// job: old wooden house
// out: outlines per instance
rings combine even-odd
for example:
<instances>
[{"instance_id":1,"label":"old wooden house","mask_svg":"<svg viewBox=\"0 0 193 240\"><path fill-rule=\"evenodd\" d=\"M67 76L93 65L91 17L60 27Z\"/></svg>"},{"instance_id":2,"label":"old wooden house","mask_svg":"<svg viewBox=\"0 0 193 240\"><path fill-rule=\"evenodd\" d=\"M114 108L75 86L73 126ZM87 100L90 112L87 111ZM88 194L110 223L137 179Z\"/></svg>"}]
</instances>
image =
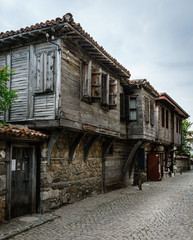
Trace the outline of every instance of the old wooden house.
<instances>
[{"instance_id":1,"label":"old wooden house","mask_svg":"<svg viewBox=\"0 0 193 240\"><path fill-rule=\"evenodd\" d=\"M139 180L139 172L146 181L149 167L147 163L147 154L154 152L164 155L165 151L162 140L165 136L159 128L159 111L162 104L167 110L174 111L179 120L186 113L177 105L181 112L177 111L170 102L163 100L156 90L145 80L129 81L130 72L104 50L89 34L84 31L80 25L74 22L72 15L68 13L64 17L38 24L15 31L0 33L0 67L7 65L15 71L10 80L9 88L17 90L18 97L9 111L0 115L7 123L25 125L29 128L42 133L41 137L37 137L36 141L30 141L30 137L27 144L23 140L18 141L6 140L5 155L0 155L0 160L6 159L3 174L7 184L2 190L3 194L4 218L7 219L24 214L20 211L14 211L10 203L11 199L15 199L16 189L15 182L19 182L21 189L19 193L21 197L20 208L25 206L25 198L32 202L26 213L31 213L36 211L44 212L60 206L69 203L128 184L133 184L133 178ZM19 180L24 174L25 164L21 166L20 162L25 162L28 156L31 162L28 166L33 175L30 179ZM175 140L180 137L175 135ZM28 188L28 193L24 190Z\"/></svg>"},{"instance_id":2,"label":"old wooden house","mask_svg":"<svg viewBox=\"0 0 193 240\"><path fill-rule=\"evenodd\" d=\"M126 122L127 136L129 144L134 146L125 164L123 171L123 176L125 176L127 182L127 177L130 177L132 172L134 172L134 182L138 183L139 177L143 181L157 181L162 179L164 171L170 163L170 168L173 173L174 153L181 144L182 138L182 120L188 118L189 116L167 93L158 93L146 79L141 79L139 80L130 80L128 84L124 86L124 93L121 93L121 121Z\"/></svg>"},{"instance_id":3,"label":"old wooden house","mask_svg":"<svg viewBox=\"0 0 193 240\"><path fill-rule=\"evenodd\" d=\"M166 93L160 93L158 98L156 98L156 104L157 118L156 122L158 123L157 132L156 138L158 143L164 147L164 155L161 155L160 162L161 162L163 167L161 169L161 176L163 176L163 170L168 168L168 163L170 167L170 169L173 173L174 157L175 151L181 146L182 142L182 120L187 118L190 116ZM157 177L153 176L150 172L149 177L150 175L149 180L156 178ZM152 156L152 164L156 158L156 154ZM155 164L152 165L155 167ZM151 160L150 163L151 165Z\"/></svg>"},{"instance_id":4,"label":"old wooden house","mask_svg":"<svg viewBox=\"0 0 193 240\"><path fill-rule=\"evenodd\" d=\"M67 203L70 203L94 194L103 192L107 189L122 186L122 169L132 147L127 143L125 123L120 122L120 93L124 93L123 86L127 84L131 73L112 57L82 29L80 25L74 22L71 14L66 14L63 18L59 18L16 31L12 31L0 34L0 67L7 65L16 72L11 78L9 88L17 90L18 97L8 112L1 114L1 118L9 123L26 125L30 128L41 131L49 135L49 140L41 146L41 154L37 154L33 160L36 165L35 176L31 181L39 185L34 194L36 195L35 208L28 210L32 212L36 209L43 212ZM11 199L14 194L13 184L8 186ZM15 181L11 174L7 174L8 182ZM17 160L17 156L12 154L8 158ZM25 144L18 144L18 148L25 149ZM10 160L7 164L7 170L11 171ZM27 185L25 180L19 184ZM22 167L15 170L22 171ZM37 146L32 145L36 151ZM14 145L10 143L10 149ZM24 192L20 195L28 194ZM10 214L5 217L10 218Z\"/></svg>"}]
</instances>

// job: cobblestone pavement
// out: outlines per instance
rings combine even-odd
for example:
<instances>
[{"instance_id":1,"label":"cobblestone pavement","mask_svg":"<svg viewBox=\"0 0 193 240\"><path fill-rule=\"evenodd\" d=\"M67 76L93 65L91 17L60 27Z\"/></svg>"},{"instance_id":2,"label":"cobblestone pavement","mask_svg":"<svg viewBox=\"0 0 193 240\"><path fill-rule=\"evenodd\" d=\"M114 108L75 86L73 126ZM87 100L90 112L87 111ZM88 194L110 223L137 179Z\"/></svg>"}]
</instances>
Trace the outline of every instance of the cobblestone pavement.
<instances>
[{"instance_id":1,"label":"cobblestone pavement","mask_svg":"<svg viewBox=\"0 0 193 240\"><path fill-rule=\"evenodd\" d=\"M136 187L130 187L118 190L102 195L86 199L76 203L63 207L53 212L60 217L58 218L16 236L12 239L19 240L34 240L39 239L44 240L57 240L61 239L74 240L97 240L102 239L109 240L113 239L122 240L179 240L193 240L193 173L192 171L170 178L166 178L159 182L150 182L142 184L143 190L141 191Z\"/></svg>"}]
</instances>

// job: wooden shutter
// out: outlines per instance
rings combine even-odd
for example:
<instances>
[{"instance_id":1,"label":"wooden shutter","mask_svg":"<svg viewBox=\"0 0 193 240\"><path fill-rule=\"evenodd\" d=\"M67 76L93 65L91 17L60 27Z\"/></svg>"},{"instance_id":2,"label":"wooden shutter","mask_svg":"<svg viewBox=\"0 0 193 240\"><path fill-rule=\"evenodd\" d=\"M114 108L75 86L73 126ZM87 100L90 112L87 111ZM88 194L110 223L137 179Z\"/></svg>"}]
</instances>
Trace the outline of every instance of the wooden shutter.
<instances>
[{"instance_id":1,"label":"wooden shutter","mask_svg":"<svg viewBox=\"0 0 193 240\"><path fill-rule=\"evenodd\" d=\"M124 93L120 93L120 120L123 121L125 120L125 94Z\"/></svg>"},{"instance_id":2,"label":"wooden shutter","mask_svg":"<svg viewBox=\"0 0 193 240\"><path fill-rule=\"evenodd\" d=\"M43 52L36 54L36 64L37 68L36 73L36 92L51 92L53 91L54 81L54 65L55 55L54 51L50 52Z\"/></svg>"},{"instance_id":3,"label":"wooden shutter","mask_svg":"<svg viewBox=\"0 0 193 240\"><path fill-rule=\"evenodd\" d=\"M98 101L101 97L101 83L102 73L102 69L100 68L98 69L93 69L92 72L92 101L94 102Z\"/></svg>"},{"instance_id":4,"label":"wooden shutter","mask_svg":"<svg viewBox=\"0 0 193 240\"><path fill-rule=\"evenodd\" d=\"M111 79L110 82L110 88L109 95L110 93L109 102L110 108L113 109L117 104L117 80Z\"/></svg>"},{"instance_id":5,"label":"wooden shutter","mask_svg":"<svg viewBox=\"0 0 193 240\"><path fill-rule=\"evenodd\" d=\"M104 106L108 106L109 104L109 81L110 77L109 74L103 74L102 77L102 105Z\"/></svg>"},{"instance_id":6,"label":"wooden shutter","mask_svg":"<svg viewBox=\"0 0 193 240\"><path fill-rule=\"evenodd\" d=\"M53 91L54 75L54 67L55 53L53 52L49 52L46 56L45 62L46 61L44 64L46 65L46 75L44 83L44 91L47 92L51 92Z\"/></svg>"},{"instance_id":7,"label":"wooden shutter","mask_svg":"<svg viewBox=\"0 0 193 240\"><path fill-rule=\"evenodd\" d=\"M89 98L91 98L91 73L92 63L91 60L88 64L84 63L83 62L82 71L82 85L83 95L83 99L85 100Z\"/></svg>"},{"instance_id":8,"label":"wooden shutter","mask_svg":"<svg viewBox=\"0 0 193 240\"><path fill-rule=\"evenodd\" d=\"M130 117L129 119L130 113L130 100L129 102L130 98L129 95L125 95L125 117L126 121L129 121Z\"/></svg>"}]
</instances>

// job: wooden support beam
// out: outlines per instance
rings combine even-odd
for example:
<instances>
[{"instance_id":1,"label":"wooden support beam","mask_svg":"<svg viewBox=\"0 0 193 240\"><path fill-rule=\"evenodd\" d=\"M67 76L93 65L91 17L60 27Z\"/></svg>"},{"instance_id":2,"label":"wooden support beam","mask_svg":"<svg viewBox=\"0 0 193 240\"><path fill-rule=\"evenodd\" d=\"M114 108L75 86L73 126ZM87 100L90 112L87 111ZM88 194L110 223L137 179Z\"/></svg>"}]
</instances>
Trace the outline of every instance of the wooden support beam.
<instances>
[{"instance_id":1,"label":"wooden support beam","mask_svg":"<svg viewBox=\"0 0 193 240\"><path fill-rule=\"evenodd\" d=\"M78 134L76 138L73 143L69 146L69 161L68 159L69 163L71 163L73 158L74 152L75 152L77 147L81 140L86 134L84 133L78 133Z\"/></svg>"},{"instance_id":2,"label":"wooden support beam","mask_svg":"<svg viewBox=\"0 0 193 240\"><path fill-rule=\"evenodd\" d=\"M128 158L123 168L122 174L122 178L124 178L126 174L128 166L129 166L132 161L133 158L136 153L136 152L141 145L142 145L143 141L144 140L139 140L135 145L132 150L128 157Z\"/></svg>"},{"instance_id":3,"label":"wooden support beam","mask_svg":"<svg viewBox=\"0 0 193 240\"><path fill-rule=\"evenodd\" d=\"M86 146L85 145L84 152L84 161L86 162L87 159L91 148L92 146L100 136L101 135L93 135L92 137Z\"/></svg>"},{"instance_id":4,"label":"wooden support beam","mask_svg":"<svg viewBox=\"0 0 193 240\"><path fill-rule=\"evenodd\" d=\"M50 160L52 151L55 144L62 131L61 129L56 129L51 133L50 138L48 145L48 151L47 160L47 164L50 165Z\"/></svg>"}]
</instances>

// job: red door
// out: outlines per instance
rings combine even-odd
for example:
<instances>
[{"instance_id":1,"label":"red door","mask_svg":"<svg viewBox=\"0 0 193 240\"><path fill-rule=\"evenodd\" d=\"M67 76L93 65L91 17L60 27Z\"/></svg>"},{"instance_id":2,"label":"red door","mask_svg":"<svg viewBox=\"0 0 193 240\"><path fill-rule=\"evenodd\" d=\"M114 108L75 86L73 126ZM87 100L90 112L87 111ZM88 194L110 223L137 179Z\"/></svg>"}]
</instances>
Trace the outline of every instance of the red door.
<instances>
[{"instance_id":1,"label":"red door","mask_svg":"<svg viewBox=\"0 0 193 240\"><path fill-rule=\"evenodd\" d=\"M148 180L151 181L157 181L161 179L161 173L160 158L158 153L149 153L148 156Z\"/></svg>"}]
</instances>

